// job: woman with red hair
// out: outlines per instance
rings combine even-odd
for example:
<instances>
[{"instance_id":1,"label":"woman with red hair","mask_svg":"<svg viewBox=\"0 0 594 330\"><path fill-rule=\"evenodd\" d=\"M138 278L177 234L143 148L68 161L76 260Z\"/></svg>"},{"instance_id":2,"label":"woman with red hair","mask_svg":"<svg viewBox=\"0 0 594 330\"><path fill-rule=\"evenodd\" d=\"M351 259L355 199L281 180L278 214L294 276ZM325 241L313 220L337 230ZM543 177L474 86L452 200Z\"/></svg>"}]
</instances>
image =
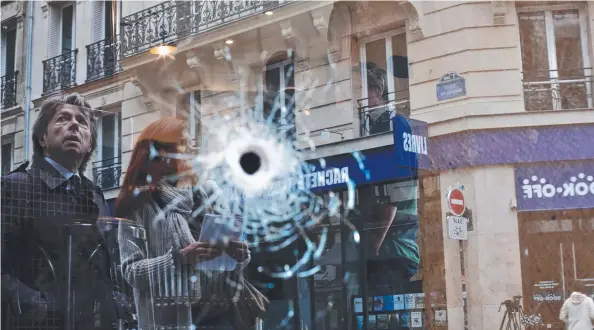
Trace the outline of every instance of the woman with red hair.
<instances>
[{"instance_id":1,"label":"woman with red hair","mask_svg":"<svg viewBox=\"0 0 594 330\"><path fill-rule=\"evenodd\" d=\"M183 158L192 150L184 121L176 118L161 118L150 124L142 131L132 152L131 158L120 193L116 201L116 216L130 219L142 225L145 229L148 255L144 252L138 238L140 234L129 227L120 226L119 235L119 242L123 276L133 288L138 317L138 328L143 330L163 328L184 329L192 329L192 320L191 305L201 301L200 275L196 269L196 263L210 260L222 254L223 249L238 261L238 270L242 270L249 261L249 251L246 244L235 244L225 247L203 242L197 242L193 237L188 224L194 207L191 187L195 177L191 172L191 168Z\"/></svg>"}]
</instances>

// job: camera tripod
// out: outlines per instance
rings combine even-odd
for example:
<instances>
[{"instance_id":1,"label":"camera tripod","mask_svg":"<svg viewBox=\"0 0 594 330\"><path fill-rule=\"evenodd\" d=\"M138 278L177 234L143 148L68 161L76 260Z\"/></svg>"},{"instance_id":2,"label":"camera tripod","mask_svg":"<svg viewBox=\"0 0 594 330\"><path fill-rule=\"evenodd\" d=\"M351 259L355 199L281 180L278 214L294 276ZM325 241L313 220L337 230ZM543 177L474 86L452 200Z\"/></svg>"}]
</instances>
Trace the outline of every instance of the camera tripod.
<instances>
[{"instance_id":1,"label":"camera tripod","mask_svg":"<svg viewBox=\"0 0 594 330\"><path fill-rule=\"evenodd\" d=\"M514 296L512 300L506 300L500 304L499 312L504 304L506 309L501 322L500 330L522 330L521 324L522 325L521 321L523 316L523 309L520 303L521 296Z\"/></svg>"}]
</instances>

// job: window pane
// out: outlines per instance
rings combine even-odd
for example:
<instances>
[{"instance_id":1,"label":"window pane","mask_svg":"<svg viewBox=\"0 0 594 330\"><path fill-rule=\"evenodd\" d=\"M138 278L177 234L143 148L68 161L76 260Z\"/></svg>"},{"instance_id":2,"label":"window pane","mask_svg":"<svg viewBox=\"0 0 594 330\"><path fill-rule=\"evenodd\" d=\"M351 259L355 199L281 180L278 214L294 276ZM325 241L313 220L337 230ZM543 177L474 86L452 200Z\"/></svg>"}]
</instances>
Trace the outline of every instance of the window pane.
<instances>
[{"instance_id":1,"label":"window pane","mask_svg":"<svg viewBox=\"0 0 594 330\"><path fill-rule=\"evenodd\" d=\"M546 29L545 12L519 13L519 22L524 86L525 100L525 106L528 111L533 110L553 109L552 95L549 74L549 62Z\"/></svg>"},{"instance_id":2,"label":"window pane","mask_svg":"<svg viewBox=\"0 0 594 330\"><path fill-rule=\"evenodd\" d=\"M342 323L338 321L338 310L342 308L343 286L344 275L342 261L342 250L341 235L340 231L332 231L327 234L326 249L319 260L315 260L314 264L320 266L320 270L313 277L315 296L314 306L316 319L316 329L323 330L335 330L344 329ZM316 241L320 240L319 236Z\"/></svg>"},{"instance_id":3,"label":"window pane","mask_svg":"<svg viewBox=\"0 0 594 330\"><path fill-rule=\"evenodd\" d=\"M72 38L73 22L73 6L68 6L63 8L62 15L62 53L68 52L72 50L73 42Z\"/></svg>"},{"instance_id":4,"label":"window pane","mask_svg":"<svg viewBox=\"0 0 594 330\"><path fill-rule=\"evenodd\" d=\"M568 83L561 83L559 86L559 95L562 109L566 109L587 108L586 88L585 81L578 81L584 78L582 50L580 29L579 10L553 11L553 18L558 70L558 75L561 81L566 80L572 80Z\"/></svg>"},{"instance_id":5,"label":"window pane","mask_svg":"<svg viewBox=\"0 0 594 330\"><path fill-rule=\"evenodd\" d=\"M115 133L116 115L107 115L102 118L102 157L104 161L112 159L116 157L115 152Z\"/></svg>"},{"instance_id":6,"label":"window pane","mask_svg":"<svg viewBox=\"0 0 594 330\"><path fill-rule=\"evenodd\" d=\"M6 49L2 51L6 51L5 59L6 63L2 75L9 76L14 76L15 66L16 44L16 29L10 29L5 33L6 39Z\"/></svg>"},{"instance_id":7,"label":"window pane","mask_svg":"<svg viewBox=\"0 0 594 330\"><path fill-rule=\"evenodd\" d=\"M104 16L105 18L104 23L105 35L105 39L112 40L114 35L115 29L115 25L114 27L113 20L112 11L113 5L112 1L105 1L104 4Z\"/></svg>"},{"instance_id":8,"label":"window pane","mask_svg":"<svg viewBox=\"0 0 594 330\"><path fill-rule=\"evenodd\" d=\"M548 77L549 66L546 33L545 12L531 12L529 13L520 13L519 18L520 38L522 54L522 60L523 70L525 74L529 74L531 78L538 77Z\"/></svg>"},{"instance_id":9,"label":"window pane","mask_svg":"<svg viewBox=\"0 0 594 330\"><path fill-rule=\"evenodd\" d=\"M389 99L389 93L387 81L388 77L387 72L387 64L385 39L381 39L365 44L367 75L367 107L363 108L362 119L365 128L369 134L376 134L386 132L390 130L390 109L386 106Z\"/></svg>"},{"instance_id":10,"label":"window pane","mask_svg":"<svg viewBox=\"0 0 594 330\"><path fill-rule=\"evenodd\" d=\"M407 103L400 103L400 101L405 101L409 99L408 80L408 62L407 51L406 34L401 34L392 37L392 57L393 75L395 91L395 99L397 103L396 109L397 113L406 116L410 116L410 109Z\"/></svg>"},{"instance_id":11,"label":"window pane","mask_svg":"<svg viewBox=\"0 0 594 330\"><path fill-rule=\"evenodd\" d=\"M2 144L2 173L0 174L4 175L11 171L12 155L12 144L8 143L6 144Z\"/></svg>"}]
</instances>

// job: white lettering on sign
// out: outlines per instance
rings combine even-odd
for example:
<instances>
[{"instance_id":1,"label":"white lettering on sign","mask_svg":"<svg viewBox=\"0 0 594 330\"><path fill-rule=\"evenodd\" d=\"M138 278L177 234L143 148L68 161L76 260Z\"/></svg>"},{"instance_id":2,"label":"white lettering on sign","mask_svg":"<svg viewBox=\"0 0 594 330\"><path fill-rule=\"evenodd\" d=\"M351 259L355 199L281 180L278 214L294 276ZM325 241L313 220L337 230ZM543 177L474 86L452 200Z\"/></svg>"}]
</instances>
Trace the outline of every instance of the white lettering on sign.
<instances>
[{"instance_id":1,"label":"white lettering on sign","mask_svg":"<svg viewBox=\"0 0 594 330\"><path fill-rule=\"evenodd\" d=\"M583 196L590 194L594 195L594 177L591 175L587 175L583 173L580 173L575 176L570 177L569 182L563 182L560 186L556 186L550 183L549 184L545 178L538 178L537 176L533 176L529 179L522 179L522 190L524 197L529 199L536 198L550 198L556 196L568 197Z\"/></svg>"},{"instance_id":2,"label":"white lettering on sign","mask_svg":"<svg viewBox=\"0 0 594 330\"><path fill-rule=\"evenodd\" d=\"M302 183L303 187L307 189L334 185L338 184L342 184L348 182L349 178L349 174L348 167L344 167L340 168L333 168L306 174L303 178Z\"/></svg>"},{"instance_id":3,"label":"white lettering on sign","mask_svg":"<svg viewBox=\"0 0 594 330\"><path fill-rule=\"evenodd\" d=\"M448 216L446 217L448 224L448 238L456 240L468 240L468 218L457 216Z\"/></svg>"},{"instance_id":4,"label":"white lettering on sign","mask_svg":"<svg viewBox=\"0 0 594 330\"><path fill-rule=\"evenodd\" d=\"M409 133L404 132L403 135L403 146L405 151L414 153L427 155L427 138L424 136L416 135Z\"/></svg>"},{"instance_id":5,"label":"white lettering on sign","mask_svg":"<svg viewBox=\"0 0 594 330\"><path fill-rule=\"evenodd\" d=\"M334 185L347 183L349 180L349 172L348 167L344 167L340 168L331 168L306 174L301 177L297 184L300 189L309 189ZM281 192L285 192L294 186L294 180L283 180L281 181L276 181L272 183L271 188L263 192L249 195L251 197L260 197L271 196Z\"/></svg>"}]
</instances>

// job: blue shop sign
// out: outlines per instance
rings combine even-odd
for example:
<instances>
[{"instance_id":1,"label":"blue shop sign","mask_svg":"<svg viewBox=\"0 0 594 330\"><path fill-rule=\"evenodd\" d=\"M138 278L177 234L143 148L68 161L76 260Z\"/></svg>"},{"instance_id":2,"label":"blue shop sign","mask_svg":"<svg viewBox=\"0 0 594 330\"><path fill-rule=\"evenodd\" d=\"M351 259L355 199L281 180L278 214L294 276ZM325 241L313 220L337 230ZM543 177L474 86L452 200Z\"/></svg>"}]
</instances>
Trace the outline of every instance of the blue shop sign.
<instances>
[{"instance_id":1,"label":"blue shop sign","mask_svg":"<svg viewBox=\"0 0 594 330\"><path fill-rule=\"evenodd\" d=\"M427 123L398 115L396 115L392 120L395 153L396 159L396 166L427 170L430 169L430 163L428 149L428 127Z\"/></svg>"},{"instance_id":2,"label":"blue shop sign","mask_svg":"<svg viewBox=\"0 0 594 330\"><path fill-rule=\"evenodd\" d=\"M392 146L383 147L365 150L359 152L362 159L363 170L360 166L356 158L353 154L344 154L332 157L324 158L325 166L323 169L319 159L308 161L316 168L310 173L305 175L303 179L303 186L315 192L328 190L343 189L347 187L348 180L351 179L357 186L367 184L416 176L416 169L406 166L401 166Z\"/></svg>"},{"instance_id":3,"label":"blue shop sign","mask_svg":"<svg viewBox=\"0 0 594 330\"><path fill-rule=\"evenodd\" d=\"M594 162L548 162L534 165L519 166L515 169L516 185L517 207L518 211L562 210L573 209L594 208Z\"/></svg>"},{"instance_id":4,"label":"blue shop sign","mask_svg":"<svg viewBox=\"0 0 594 330\"><path fill-rule=\"evenodd\" d=\"M323 162L318 159L309 161L315 168L313 172L305 175L302 182L303 186L316 192L320 191L346 188L349 178L357 185L369 184L386 181L416 177L419 169L425 170L430 168L428 152L428 128L427 123L397 115L392 119L393 129L394 145L359 151L361 162L352 154L346 154L325 158ZM322 169L322 162L325 166Z\"/></svg>"}]
</instances>

